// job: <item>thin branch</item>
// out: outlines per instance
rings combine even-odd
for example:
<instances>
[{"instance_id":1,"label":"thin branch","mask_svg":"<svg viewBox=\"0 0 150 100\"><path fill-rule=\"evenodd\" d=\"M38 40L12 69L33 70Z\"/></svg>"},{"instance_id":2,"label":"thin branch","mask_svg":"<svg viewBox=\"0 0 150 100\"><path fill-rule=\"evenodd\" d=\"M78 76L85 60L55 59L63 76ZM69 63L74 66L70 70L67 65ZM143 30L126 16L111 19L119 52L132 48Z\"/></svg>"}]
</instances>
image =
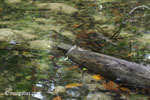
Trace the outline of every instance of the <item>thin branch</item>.
<instances>
[{"instance_id":1,"label":"thin branch","mask_svg":"<svg viewBox=\"0 0 150 100\"><path fill-rule=\"evenodd\" d=\"M142 6L138 6L132 9L129 13L130 14L131 14L136 10L140 8L141 8L145 9L143 8L150 9L149 7L145 5L140 5Z\"/></svg>"}]
</instances>

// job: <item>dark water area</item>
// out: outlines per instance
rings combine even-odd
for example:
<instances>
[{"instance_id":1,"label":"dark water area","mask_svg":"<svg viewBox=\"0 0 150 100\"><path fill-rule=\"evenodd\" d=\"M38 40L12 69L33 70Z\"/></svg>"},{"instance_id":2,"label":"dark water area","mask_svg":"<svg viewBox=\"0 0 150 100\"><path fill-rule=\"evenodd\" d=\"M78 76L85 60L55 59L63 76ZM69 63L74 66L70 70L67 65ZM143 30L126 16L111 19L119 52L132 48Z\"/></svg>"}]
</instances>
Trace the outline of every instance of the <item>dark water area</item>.
<instances>
[{"instance_id":1,"label":"dark water area","mask_svg":"<svg viewBox=\"0 0 150 100\"><path fill-rule=\"evenodd\" d=\"M118 85L111 82L106 87L107 80L96 74L91 72L68 59L67 55L61 50L57 49L57 44L64 43L72 45L76 45L82 48L96 52L101 53L134 62L146 65L149 65L150 61L150 23L149 19L150 17L150 1L146 0L74 0L0 0L0 72L0 100L149 100L149 89L130 88L126 87L122 90L118 90Z\"/></svg>"}]
</instances>

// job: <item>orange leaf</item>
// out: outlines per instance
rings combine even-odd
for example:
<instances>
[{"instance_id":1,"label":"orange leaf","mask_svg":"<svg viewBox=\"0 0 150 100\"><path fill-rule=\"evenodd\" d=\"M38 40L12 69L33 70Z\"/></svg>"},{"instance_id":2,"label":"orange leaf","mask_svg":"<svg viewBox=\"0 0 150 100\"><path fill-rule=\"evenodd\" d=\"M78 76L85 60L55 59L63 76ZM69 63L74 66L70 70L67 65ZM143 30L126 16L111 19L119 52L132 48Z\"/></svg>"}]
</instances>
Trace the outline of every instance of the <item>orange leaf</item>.
<instances>
[{"instance_id":1,"label":"orange leaf","mask_svg":"<svg viewBox=\"0 0 150 100\"><path fill-rule=\"evenodd\" d=\"M51 100L61 100L61 97L59 96L55 97Z\"/></svg>"},{"instance_id":2,"label":"orange leaf","mask_svg":"<svg viewBox=\"0 0 150 100\"><path fill-rule=\"evenodd\" d=\"M137 49L139 47L136 45L132 47L135 48Z\"/></svg>"},{"instance_id":3,"label":"orange leaf","mask_svg":"<svg viewBox=\"0 0 150 100\"><path fill-rule=\"evenodd\" d=\"M84 84L78 83L72 83L67 85L66 84L65 88L72 88L82 86Z\"/></svg>"},{"instance_id":4,"label":"orange leaf","mask_svg":"<svg viewBox=\"0 0 150 100\"><path fill-rule=\"evenodd\" d=\"M117 92L119 92L119 85L118 85L112 81L111 81L107 83L103 83L103 85L107 90L111 90Z\"/></svg>"},{"instance_id":5,"label":"orange leaf","mask_svg":"<svg viewBox=\"0 0 150 100\"><path fill-rule=\"evenodd\" d=\"M105 45L104 44L100 44L100 46L104 47Z\"/></svg>"},{"instance_id":6,"label":"orange leaf","mask_svg":"<svg viewBox=\"0 0 150 100\"><path fill-rule=\"evenodd\" d=\"M133 52L127 55L128 57L132 56L136 54L136 52Z\"/></svg>"},{"instance_id":7,"label":"orange leaf","mask_svg":"<svg viewBox=\"0 0 150 100\"><path fill-rule=\"evenodd\" d=\"M126 88L121 87L120 90L124 92L130 93L130 90Z\"/></svg>"},{"instance_id":8,"label":"orange leaf","mask_svg":"<svg viewBox=\"0 0 150 100\"><path fill-rule=\"evenodd\" d=\"M133 55L129 54L126 56L130 57Z\"/></svg>"},{"instance_id":9,"label":"orange leaf","mask_svg":"<svg viewBox=\"0 0 150 100\"><path fill-rule=\"evenodd\" d=\"M52 56L49 56L50 59L54 59L56 57Z\"/></svg>"},{"instance_id":10,"label":"orange leaf","mask_svg":"<svg viewBox=\"0 0 150 100\"><path fill-rule=\"evenodd\" d=\"M100 80L104 78L99 75L93 75L92 77L97 80Z\"/></svg>"},{"instance_id":11,"label":"orange leaf","mask_svg":"<svg viewBox=\"0 0 150 100\"><path fill-rule=\"evenodd\" d=\"M72 25L73 28L77 28L81 25L77 24Z\"/></svg>"},{"instance_id":12,"label":"orange leaf","mask_svg":"<svg viewBox=\"0 0 150 100\"><path fill-rule=\"evenodd\" d=\"M107 84L105 83L101 84L107 89L108 89Z\"/></svg>"},{"instance_id":13,"label":"orange leaf","mask_svg":"<svg viewBox=\"0 0 150 100\"><path fill-rule=\"evenodd\" d=\"M67 70L71 70L79 68L79 66L72 66L66 69Z\"/></svg>"}]
</instances>

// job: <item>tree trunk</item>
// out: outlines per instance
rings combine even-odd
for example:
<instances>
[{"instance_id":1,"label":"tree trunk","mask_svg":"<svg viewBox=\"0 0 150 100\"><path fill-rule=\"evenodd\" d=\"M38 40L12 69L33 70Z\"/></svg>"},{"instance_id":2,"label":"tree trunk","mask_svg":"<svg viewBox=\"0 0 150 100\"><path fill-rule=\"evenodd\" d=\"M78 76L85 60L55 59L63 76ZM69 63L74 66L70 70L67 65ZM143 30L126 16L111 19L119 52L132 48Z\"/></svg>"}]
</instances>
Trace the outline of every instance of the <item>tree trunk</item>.
<instances>
[{"instance_id":1,"label":"tree trunk","mask_svg":"<svg viewBox=\"0 0 150 100\"><path fill-rule=\"evenodd\" d=\"M85 67L89 70L90 70L95 73L99 74L104 77L113 81L118 82L119 82L124 85L129 86L135 87L150 88L150 66L146 66L139 64L131 62L124 60L109 56L106 55L88 51L75 46L73 47L63 44L61 44L57 46L60 47L58 48L69 50L67 54L68 57L74 62Z\"/></svg>"}]
</instances>

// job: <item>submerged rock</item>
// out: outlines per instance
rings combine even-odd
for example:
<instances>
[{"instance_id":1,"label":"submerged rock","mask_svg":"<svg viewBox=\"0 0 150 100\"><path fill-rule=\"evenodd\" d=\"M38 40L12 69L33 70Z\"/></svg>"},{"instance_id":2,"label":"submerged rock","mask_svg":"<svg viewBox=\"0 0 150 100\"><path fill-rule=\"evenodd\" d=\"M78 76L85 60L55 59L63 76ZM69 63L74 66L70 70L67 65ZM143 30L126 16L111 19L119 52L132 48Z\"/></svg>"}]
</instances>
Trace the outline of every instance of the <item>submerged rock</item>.
<instances>
[{"instance_id":1,"label":"submerged rock","mask_svg":"<svg viewBox=\"0 0 150 100\"><path fill-rule=\"evenodd\" d=\"M2 42L6 40L4 37L0 37L0 42Z\"/></svg>"},{"instance_id":2,"label":"submerged rock","mask_svg":"<svg viewBox=\"0 0 150 100\"><path fill-rule=\"evenodd\" d=\"M138 37L137 40L139 43L139 44L147 45L149 47L150 47L150 46L149 46L146 44L150 44L150 40L149 42L150 38L150 34L142 34L142 36Z\"/></svg>"},{"instance_id":3,"label":"submerged rock","mask_svg":"<svg viewBox=\"0 0 150 100\"><path fill-rule=\"evenodd\" d=\"M96 83L94 84L86 84L90 92L91 91L95 91L96 89L105 90L107 89L101 84Z\"/></svg>"},{"instance_id":4,"label":"submerged rock","mask_svg":"<svg viewBox=\"0 0 150 100\"><path fill-rule=\"evenodd\" d=\"M93 94L88 94L86 98L83 100L113 100L110 96L104 93L95 93Z\"/></svg>"},{"instance_id":5,"label":"submerged rock","mask_svg":"<svg viewBox=\"0 0 150 100\"><path fill-rule=\"evenodd\" d=\"M80 93L78 88L69 88L71 89L67 89L66 94L67 92L67 95L72 97L76 97L76 98L80 96Z\"/></svg>"},{"instance_id":6,"label":"submerged rock","mask_svg":"<svg viewBox=\"0 0 150 100\"><path fill-rule=\"evenodd\" d=\"M12 4L20 3L22 1L20 0L5 0L5 3Z\"/></svg>"},{"instance_id":7,"label":"submerged rock","mask_svg":"<svg viewBox=\"0 0 150 100\"><path fill-rule=\"evenodd\" d=\"M106 31L111 35L114 33L115 27L116 26L112 25L104 24L106 25L101 25L101 28L105 31Z\"/></svg>"},{"instance_id":8,"label":"submerged rock","mask_svg":"<svg viewBox=\"0 0 150 100\"><path fill-rule=\"evenodd\" d=\"M54 41L46 40L34 40L38 38L38 36L31 34L29 34L23 31L18 30L14 30L5 28L4 29L0 29L0 42L6 42L10 44L11 45L17 45L19 44L20 46L28 44L30 45L28 47L22 46L25 48L27 48L39 50L45 50L50 49L55 46L56 43L52 42Z\"/></svg>"},{"instance_id":9,"label":"submerged rock","mask_svg":"<svg viewBox=\"0 0 150 100\"><path fill-rule=\"evenodd\" d=\"M14 45L16 45L20 43L15 40L11 40L9 43L9 44Z\"/></svg>"},{"instance_id":10,"label":"submerged rock","mask_svg":"<svg viewBox=\"0 0 150 100\"><path fill-rule=\"evenodd\" d=\"M99 14L93 16L96 21L106 22L107 20L106 16L105 16L102 14L97 15Z\"/></svg>"},{"instance_id":11,"label":"submerged rock","mask_svg":"<svg viewBox=\"0 0 150 100\"><path fill-rule=\"evenodd\" d=\"M53 90L53 94L64 93L66 91L65 87L61 86L56 86L54 92Z\"/></svg>"},{"instance_id":12,"label":"submerged rock","mask_svg":"<svg viewBox=\"0 0 150 100\"><path fill-rule=\"evenodd\" d=\"M23 31L15 30L13 31L24 40L32 40L37 39L37 36L32 34L29 34Z\"/></svg>"},{"instance_id":13,"label":"submerged rock","mask_svg":"<svg viewBox=\"0 0 150 100\"><path fill-rule=\"evenodd\" d=\"M0 29L0 41L4 41L2 42L6 41L10 41L14 39L15 37L16 39L16 36L12 30L11 29L3 28L5 29Z\"/></svg>"},{"instance_id":14,"label":"submerged rock","mask_svg":"<svg viewBox=\"0 0 150 100\"><path fill-rule=\"evenodd\" d=\"M121 0L100 0L100 3L106 3L113 2L117 2Z\"/></svg>"},{"instance_id":15,"label":"submerged rock","mask_svg":"<svg viewBox=\"0 0 150 100\"><path fill-rule=\"evenodd\" d=\"M29 48L33 49L42 50L52 49L52 47L56 44L52 41L44 40L36 40L29 42Z\"/></svg>"},{"instance_id":16,"label":"submerged rock","mask_svg":"<svg viewBox=\"0 0 150 100\"><path fill-rule=\"evenodd\" d=\"M41 3L37 4L37 7L40 9L45 9L43 8L48 9L50 9L54 11L60 11L66 14L72 14L78 11L76 8L70 6L63 3Z\"/></svg>"},{"instance_id":17,"label":"submerged rock","mask_svg":"<svg viewBox=\"0 0 150 100\"><path fill-rule=\"evenodd\" d=\"M131 95L127 98L129 98L129 100L148 100L148 96L139 94L135 94Z\"/></svg>"},{"instance_id":18,"label":"submerged rock","mask_svg":"<svg viewBox=\"0 0 150 100\"><path fill-rule=\"evenodd\" d=\"M15 41L19 41L17 42L28 40L32 40L37 38L37 36L35 35L29 34L23 31L18 30L14 30L6 28L2 28L4 29L0 29L0 41L5 42L9 42L11 44L15 44Z\"/></svg>"},{"instance_id":19,"label":"submerged rock","mask_svg":"<svg viewBox=\"0 0 150 100\"><path fill-rule=\"evenodd\" d=\"M76 35L75 35L70 31L63 31L65 32L60 32L60 34L68 38L69 40L74 41L75 41L76 37Z\"/></svg>"}]
</instances>

